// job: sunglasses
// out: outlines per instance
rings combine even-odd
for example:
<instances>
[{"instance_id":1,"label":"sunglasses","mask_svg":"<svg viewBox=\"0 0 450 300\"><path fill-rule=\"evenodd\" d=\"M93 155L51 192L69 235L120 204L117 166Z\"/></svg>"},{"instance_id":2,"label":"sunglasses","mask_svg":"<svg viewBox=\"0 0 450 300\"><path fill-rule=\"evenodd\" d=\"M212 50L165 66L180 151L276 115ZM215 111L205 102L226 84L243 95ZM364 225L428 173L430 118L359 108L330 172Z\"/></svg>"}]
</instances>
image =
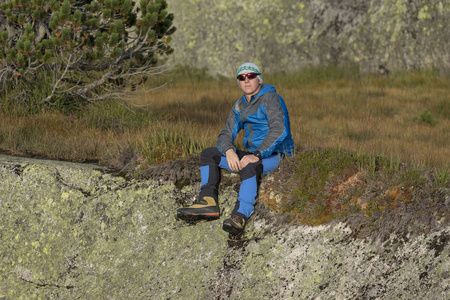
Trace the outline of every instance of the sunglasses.
<instances>
[{"instance_id":1,"label":"sunglasses","mask_svg":"<svg viewBox=\"0 0 450 300\"><path fill-rule=\"evenodd\" d=\"M259 75L262 75L258 73L249 73L247 74L242 74L237 76L237 79L240 81L245 81L246 76L249 80L251 80L255 78Z\"/></svg>"}]
</instances>

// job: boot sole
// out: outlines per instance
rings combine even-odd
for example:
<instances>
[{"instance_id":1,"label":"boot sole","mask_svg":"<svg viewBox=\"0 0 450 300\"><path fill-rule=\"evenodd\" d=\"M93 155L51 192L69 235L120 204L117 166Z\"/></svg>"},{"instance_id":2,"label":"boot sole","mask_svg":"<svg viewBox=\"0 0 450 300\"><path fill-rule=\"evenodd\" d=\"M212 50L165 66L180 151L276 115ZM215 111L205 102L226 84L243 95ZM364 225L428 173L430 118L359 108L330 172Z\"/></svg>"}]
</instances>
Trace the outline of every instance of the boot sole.
<instances>
[{"instance_id":1,"label":"boot sole","mask_svg":"<svg viewBox=\"0 0 450 300\"><path fill-rule=\"evenodd\" d=\"M211 221L209 220L214 220L219 219L219 215L217 214L189 214L177 212L177 218L180 219L187 221L191 221L206 220Z\"/></svg>"},{"instance_id":2,"label":"boot sole","mask_svg":"<svg viewBox=\"0 0 450 300\"><path fill-rule=\"evenodd\" d=\"M239 229L234 227L230 224L226 223L224 223L222 229L232 235L236 236L242 233L243 231L243 229Z\"/></svg>"}]
</instances>

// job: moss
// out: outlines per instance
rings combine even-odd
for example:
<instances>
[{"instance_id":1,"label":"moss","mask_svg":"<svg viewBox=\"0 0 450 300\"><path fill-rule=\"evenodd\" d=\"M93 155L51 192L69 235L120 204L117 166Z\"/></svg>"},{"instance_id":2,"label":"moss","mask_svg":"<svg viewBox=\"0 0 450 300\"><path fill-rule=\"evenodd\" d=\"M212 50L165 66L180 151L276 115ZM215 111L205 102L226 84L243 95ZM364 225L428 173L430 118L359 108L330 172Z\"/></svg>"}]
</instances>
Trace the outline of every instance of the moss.
<instances>
[{"instance_id":1,"label":"moss","mask_svg":"<svg viewBox=\"0 0 450 300\"><path fill-rule=\"evenodd\" d=\"M332 209L335 199L331 199L327 186L332 186L339 182L343 181L353 174L357 172L357 165L358 159L350 153L341 149L336 149L329 148L325 149L317 149L309 151L305 151L298 154L289 162L290 176L287 183L282 185L289 188L290 193L285 197L280 206L281 211L296 214L302 223L315 224L321 224L327 222L339 211ZM284 168L283 172L287 172Z\"/></svg>"},{"instance_id":2,"label":"moss","mask_svg":"<svg viewBox=\"0 0 450 300\"><path fill-rule=\"evenodd\" d=\"M340 149L325 148L300 151L294 156L283 160L278 170L264 180L260 194L261 202L269 208L287 215L290 222L314 225L319 225L338 220L346 220L352 224L355 236L379 238L383 239L393 231L421 233L429 232L437 228L437 223L448 224L450 217L448 210L442 209L445 199L446 190L440 187L443 180L433 179L433 172L407 165L397 160L385 157L351 153ZM416 222L410 223L411 218Z\"/></svg>"}]
</instances>

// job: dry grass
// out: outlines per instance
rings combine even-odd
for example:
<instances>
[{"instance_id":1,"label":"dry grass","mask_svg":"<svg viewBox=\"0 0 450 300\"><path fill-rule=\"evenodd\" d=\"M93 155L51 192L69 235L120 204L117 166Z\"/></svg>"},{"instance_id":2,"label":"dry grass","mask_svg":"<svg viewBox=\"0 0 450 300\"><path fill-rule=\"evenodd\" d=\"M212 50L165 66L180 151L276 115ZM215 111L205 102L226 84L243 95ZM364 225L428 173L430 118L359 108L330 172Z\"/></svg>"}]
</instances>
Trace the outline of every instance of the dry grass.
<instances>
[{"instance_id":1,"label":"dry grass","mask_svg":"<svg viewBox=\"0 0 450 300\"><path fill-rule=\"evenodd\" d=\"M410 81L404 79L404 83L395 83L394 79L384 78L367 78L360 80L349 80L323 81L305 84L285 83L274 75L266 75L265 79L267 83L275 82L278 93L284 98L290 113L292 133L297 146L301 148L328 147L341 147L352 151L368 153L399 159L419 165L439 167L448 165L450 154L450 86L446 86L445 78L438 78L431 82L422 82L411 84L415 77L411 74ZM185 81L173 84L171 89L161 90L156 93L145 95L140 100L139 104L149 104L159 112L165 114L165 121L175 125L182 121L184 126L200 126L201 131L192 137L200 140L205 144L214 145L216 136L222 128L231 106L241 94L235 80L205 82L194 82ZM413 121L425 110L429 110L437 123L433 126L427 122Z\"/></svg>"},{"instance_id":2,"label":"dry grass","mask_svg":"<svg viewBox=\"0 0 450 300\"><path fill-rule=\"evenodd\" d=\"M412 88L407 89L391 88L377 89L370 87L357 86L325 89L306 88L300 92L295 89L279 90L285 98L290 110L294 139L298 144L310 147L324 146L331 147L342 147L347 149L398 158L418 164L436 166L447 164L450 153L449 135L450 123L448 117L448 106L446 115L436 110L434 114L438 122L434 127L427 123L413 122L413 118L419 115L424 109L449 103L448 90L440 89Z\"/></svg>"},{"instance_id":3,"label":"dry grass","mask_svg":"<svg viewBox=\"0 0 450 300\"><path fill-rule=\"evenodd\" d=\"M340 147L356 152L381 155L426 167L447 168L450 155L450 103L448 79L428 74L402 74L388 78L348 76L340 79L338 74L333 78L310 78L306 75L267 74L264 78L266 83L275 85L279 93L284 99L289 110L293 135L297 148ZM116 158L125 151L136 151L143 162L161 161L200 152L204 147L215 145L216 138L223 126L232 105L241 94L235 80L222 79L214 80L204 75L187 74L172 78L173 82L161 89L143 95L136 100L136 104L148 104L148 110L136 110L136 115L117 105L103 104L69 116L54 112L23 117L0 114L0 148L7 149L16 154L31 154L77 161L94 161L107 162ZM433 124L419 119L425 109L431 113Z\"/></svg>"}]
</instances>

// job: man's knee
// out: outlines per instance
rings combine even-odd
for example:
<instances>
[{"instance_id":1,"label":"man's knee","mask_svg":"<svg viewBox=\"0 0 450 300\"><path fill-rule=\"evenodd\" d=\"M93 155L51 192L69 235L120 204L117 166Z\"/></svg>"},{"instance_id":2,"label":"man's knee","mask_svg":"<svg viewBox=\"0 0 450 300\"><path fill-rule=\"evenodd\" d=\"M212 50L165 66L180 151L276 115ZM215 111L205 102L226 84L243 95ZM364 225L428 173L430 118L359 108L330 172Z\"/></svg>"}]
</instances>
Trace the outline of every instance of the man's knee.
<instances>
[{"instance_id":1,"label":"man's knee","mask_svg":"<svg viewBox=\"0 0 450 300\"><path fill-rule=\"evenodd\" d=\"M219 156L219 158L221 154L216 147L211 147L204 149L201 153L200 159L202 165L206 164L210 164L212 161L216 161L215 157Z\"/></svg>"},{"instance_id":2,"label":"man's knee","mask_svg":"<svg viewBox=\"0 0 450 300\"><path fill-rule=\"evenodd\" d=\"M259 177L262 174L263 170L263 166L261 162L257 162L259 163L251 163L249 164L240 171L240 174L241 180L244 180L252 177L255 176Z\"/></svg>"},{"instance_id":3,"label":"man's knee","mask_svg":"<svg viewBox=\"0 0 450 300\"><path fill-rule=\"evenodd\" d=\"M215 149L216 150L218 151L216 147L210 147L203 149L203 151L201 152L201 156L209 156L215 153Z\"/></svg>"}]
</instances>

